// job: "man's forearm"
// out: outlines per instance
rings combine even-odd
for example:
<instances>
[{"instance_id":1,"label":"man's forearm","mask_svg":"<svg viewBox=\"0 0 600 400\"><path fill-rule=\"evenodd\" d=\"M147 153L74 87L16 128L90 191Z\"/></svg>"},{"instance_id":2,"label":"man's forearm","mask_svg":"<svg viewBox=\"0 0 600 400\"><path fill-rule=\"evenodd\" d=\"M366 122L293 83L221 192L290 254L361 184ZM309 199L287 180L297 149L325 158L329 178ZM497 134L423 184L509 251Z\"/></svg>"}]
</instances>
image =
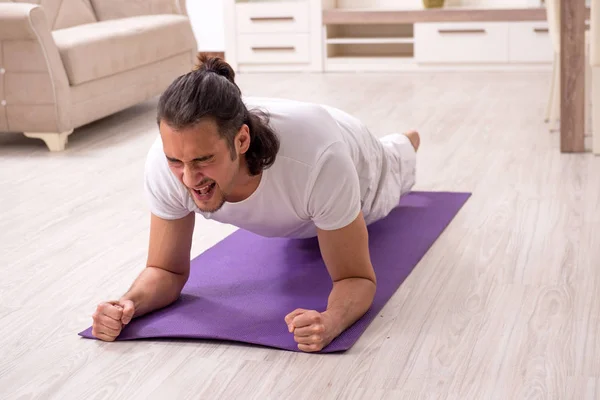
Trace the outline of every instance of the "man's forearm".
<instances>
[{"instance_id":1,"label":"man's forearm","mask_svg":"<svg viewBox=\"0 0 600 400\"><path fill-rule=\"evenodd\" d=\"M327 309L323 314L329 316L335 326L335 336L339 335L366 313L372 304L376 289L376 283L368 279L356 278L350 278L335 282L329 297Z\"/></svg>"},{"instance_id":2,"label":"man's forearm","mask_svg":"<svg viewBox=\"0 0 600 400\"><path fill-rule=\"evenodd\" d=\"M121 300L130 300L134 303L135 309L134 317L138 317L147 313L164 307L177 300L186 281L187 277L183 275L179 275L160 268L152 267L146 267L140 274L126 294L122 296Z\"/></svg>"}]
</instances>

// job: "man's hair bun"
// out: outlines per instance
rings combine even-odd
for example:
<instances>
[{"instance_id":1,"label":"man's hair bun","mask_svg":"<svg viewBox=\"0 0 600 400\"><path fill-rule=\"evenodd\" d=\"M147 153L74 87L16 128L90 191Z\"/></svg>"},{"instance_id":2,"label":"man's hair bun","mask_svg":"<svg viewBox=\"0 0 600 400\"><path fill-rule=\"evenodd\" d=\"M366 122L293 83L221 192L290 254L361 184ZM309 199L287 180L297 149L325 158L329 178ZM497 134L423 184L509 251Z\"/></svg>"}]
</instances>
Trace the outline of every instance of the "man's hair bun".
<instances>
[{"instance_id":1,"label":"man's hair bun","mask_svg":"<svg viewBox=\"0 0 600 400\"><path fill-rule=\"evenodd\" d=\"M194 71L198 71L213 72L224 77L230 81L231 83L235 84L235 73L231 66L222 58L217 56L212 56L202 52L197 55L197 61L193 68Z\"/></svg>"}]
</instances>

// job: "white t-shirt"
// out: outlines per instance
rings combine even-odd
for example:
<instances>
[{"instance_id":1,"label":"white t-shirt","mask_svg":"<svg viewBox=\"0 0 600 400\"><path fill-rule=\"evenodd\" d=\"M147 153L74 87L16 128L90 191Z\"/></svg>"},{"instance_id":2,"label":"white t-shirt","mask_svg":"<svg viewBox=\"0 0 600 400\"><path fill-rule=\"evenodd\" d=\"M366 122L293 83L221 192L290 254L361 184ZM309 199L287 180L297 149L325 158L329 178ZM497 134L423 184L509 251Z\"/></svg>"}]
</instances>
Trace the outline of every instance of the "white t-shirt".
<instances>
[{"instance_id":1,"label":"white t-shirt","mask_svg":"<svg viewBox=\"0 0 600 400\"><path fill-rule=\"evenodd\" d=\"M396 205L402 192L412 185L402 174L410 173L409 169L400 171L400 157L408 142L396 137L397 144L387 145L378 139L357 119L337 109L328 106L278 99L244 97L244 102L250 111L256 107L268 113L270 124L280 139L280 149L272 166L264 170L258 187L252 195L243 201L232 203L226 202L217 212L209 213L199 210L188 191L170 171L159 136L149 152L145 172L145 189L151 212L164 219L179 219L193 212L202 214L205 218L236 226L263 236L303 238L316 236L316 227L326 230L340 229L352 222L362 210L368 223L383 217ZM408 161L414 162L409 152ZM391 152L386 149L402 149Z\"/></svg>"}]
</instances>

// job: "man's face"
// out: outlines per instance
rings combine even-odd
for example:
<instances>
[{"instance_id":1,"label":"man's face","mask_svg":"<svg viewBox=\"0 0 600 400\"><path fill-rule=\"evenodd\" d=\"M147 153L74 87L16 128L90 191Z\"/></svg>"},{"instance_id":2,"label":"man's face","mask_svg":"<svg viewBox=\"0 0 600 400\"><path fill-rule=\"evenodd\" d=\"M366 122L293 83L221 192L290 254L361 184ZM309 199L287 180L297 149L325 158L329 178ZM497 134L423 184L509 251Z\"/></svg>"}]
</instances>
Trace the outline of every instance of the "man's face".
<instances>
[{"instance_id":1,"label":"man's face","mask_svg":"<svg viewBox=\"0 0 600 400\"><path fill-rule=\"evenodd\" d=\"M163 149L168 161L171 170L189 191L199 209L205 212L214 212L219 210L234 190L235 185L242 163L243 158L242 154L246 152L250 139L246 125L238 133L234 142L235 146L233 158L231 150L226 140L219 135L217 126L212 119L206 119L194 126L180 131L175 131L165 122L160 122L160 132L163 144Z\"/></svg>"}]
</instances>

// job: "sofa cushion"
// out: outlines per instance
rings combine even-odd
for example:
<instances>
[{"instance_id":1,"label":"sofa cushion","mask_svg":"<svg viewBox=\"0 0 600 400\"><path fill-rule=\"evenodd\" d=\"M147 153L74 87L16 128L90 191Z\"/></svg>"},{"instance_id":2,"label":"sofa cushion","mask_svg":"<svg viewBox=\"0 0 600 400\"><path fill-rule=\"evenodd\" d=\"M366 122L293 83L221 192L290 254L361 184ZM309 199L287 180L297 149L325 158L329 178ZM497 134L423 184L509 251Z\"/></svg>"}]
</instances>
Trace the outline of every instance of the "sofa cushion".
<instances>
[{"instance_id":1,"label":"sofa cushion","mask_svg":"<svg viewBox=\"0 0 600 400\"><path fill-rule=\"evenodd\" d=\"M97 19L91 4L89 0L7 0L13 2L39 4L43 7L48 24L52 30L61 29L84 24L96 22ZM0 0L0 2L6 2L6 0Z\"/></svg>"},{"instance_id":2,"label":"sofa cushion","mask_svg":"<svg viewBox=\"0 0 600 400\"><path fill-rule=\"evenodd\" d=\"M144 15L167 14L184 14L183 10L180 10L180 5L178 0L92 0L91 1L97 17L99 21L124 18Z\"/></svg>"},{"instance_id":3,"label":"sofa cushion","mask_svg":"<svg viewBox=\"0 0 600 400\"><path fill-rule=\"evenodd\" d=\"M194 51L196 45L192 29L188 18L180 15L148 15L101 22L54 31L53 36L59 50L71 86L130 70L188 51Z\"/></svg>"}]
</instances>

